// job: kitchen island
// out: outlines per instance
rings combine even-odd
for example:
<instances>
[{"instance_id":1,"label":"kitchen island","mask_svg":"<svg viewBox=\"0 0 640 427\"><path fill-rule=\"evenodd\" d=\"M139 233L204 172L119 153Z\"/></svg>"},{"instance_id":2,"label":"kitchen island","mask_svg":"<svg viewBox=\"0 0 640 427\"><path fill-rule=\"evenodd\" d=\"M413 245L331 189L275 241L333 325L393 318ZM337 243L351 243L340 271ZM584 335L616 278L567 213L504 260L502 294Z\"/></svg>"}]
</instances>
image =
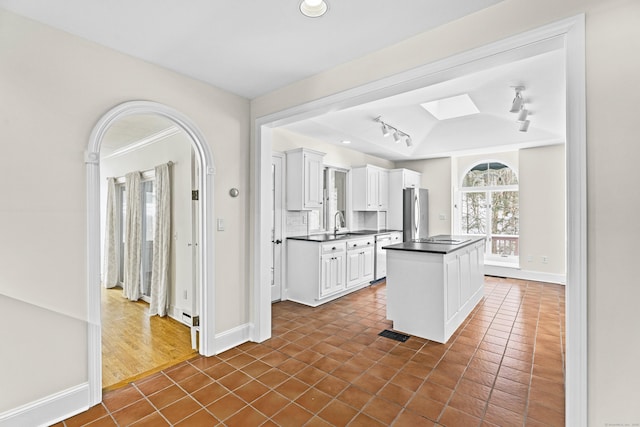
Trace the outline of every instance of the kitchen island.
<instances>
[{"instance_id":1,"label":"kitchen island","mask_svg":"<svg viewBox=\"0 0 640 427\"><path fill-rule=\"evenodd\" d=\"M387 319L392 320L394 330L445 344L451 336L483 297L484 285L483 269L484 263L484 237L475 237L440 235L417 241L407 242L386 246L387 254Z\"/></svg>"}]
</instances>

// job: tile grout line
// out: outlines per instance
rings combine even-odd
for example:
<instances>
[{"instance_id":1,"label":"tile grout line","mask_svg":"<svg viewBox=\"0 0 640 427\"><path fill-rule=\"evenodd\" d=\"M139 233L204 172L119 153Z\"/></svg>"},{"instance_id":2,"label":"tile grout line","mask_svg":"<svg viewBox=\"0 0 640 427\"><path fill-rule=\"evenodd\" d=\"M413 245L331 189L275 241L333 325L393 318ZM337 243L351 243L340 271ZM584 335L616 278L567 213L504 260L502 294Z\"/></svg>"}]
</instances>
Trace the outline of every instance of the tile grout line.
<instances>
[{"instance_id":1,"label":"tile grout line","mask_svg":"<svg viewBox=\"0 0 640 427\"><path fill-rule=\"evenodd\" d=\"M354 407L348 404L347 405L357 411L355 415L349 420L349 424L359 415L364 413L363 411L366 406L376 397L376 394L371 394L373 395L364 403L360 409ZM354 384L353 383L354 381L363 376L366 372L366 370L350 381L348 381L349 384L370 395L371 393ZM337 400L341 402L346 404L346 403L339 400L338 396L342 395L348 387L340 392L340 394L331 399L323 408L326 408L332 401ZM396 377L399 373L396 373L385 382L383 386L381 386L379 390L381 390L388 385L391 384L391 380ZM401 343L395 343L390 349L386 351L387 356L391 351L399 347ZM355 353L351 358L344 362L340 365L343 366L350 360L354 359L360 353ZM340 367L337 367L330 372L328 372L325 378L334 372ZM412 360L415 355L411 359L407 360L402 366L406 366L410 360ZM395 404L398 402L394 402L382 397L379 399L383 399ZM367 313L370 315L381 309L376 309L374 311ZM380 363L385 364L379 360L374 362L373 360L374 364ZM400 368L396 368L390 366L390 368L397 369L402 369ZM421 346L421 350L426 344L426 343ZM414 350L416 354L420 350ZM384 422L374 417L373 418L379 421ZM367 317L360 317L361 320ZM402 406L403 410L407 406ZM317 411L319 414L322 410ZM318 384L321 380L315 383ZM306 423L305 424L311 421L311 419ZM342 380L342 378L335 377L338 378ZM373 329L372 327L369 329ZM364 414L368 416L370 415ZM399 415L398 413L396 417ZM368 327L366 329L370 328Z\"/></svg>"},{"instance_id":2,"label":"tile grout line","mask_svg":"<svg viewBox=\"0 0 640 427\"><path fill-rule=\"evenodd\" d=\"M498 370L493 381L489 395L484 403L484 407L482 415L479 419L480 419L480 423L484 422L484 418L487 410L489 406L489 402L497 381L498 373L502 365L506 351L506 344L504 350L501 357L499 365ZM485 337L487 336L489 331L501 309L511 290L512 286L510 285L508 291L504 295L501 301L499 306L493 315L492 319L484 333L483 337L481 341L476 348L474 355L476 354ZM451 399L450 398L438 419L440 419L442 416ZM459 383L462 379L462 375L456 385L456 390ZM465 368L464 373L468 369L470 362ZM491 294L488 296L491 296L496 289L495 286ZM513 330L513 324L511 328Z\"/></svg>"},{"instance_id":3,"label":"tile grout line","mask_svg":"<svg viewBox=\"0 0 640 427\"><path fill-rule=\"evenodd\" d=\"M498 370L495 375L489 394L485 402L482 416L480 418L481 423L483 422L490 403L491 397L493 394L500 370L504 361L505 353L506 355L507 345L511 336L517 315L516 315L512 323L511 328L509 332L509 339L507 339L507 342L504 347L498 368ZM511 292L513 287L512 285L509 285L509 290L505 294L491 321L483 338L484 339L495 320L500 311L503 306L505 301ZM520 300L518 307L518 315L522 304L523 296Z\"/></svg>"},{"instance_id":4,"label":"tile grout line","mask_svg":"<svg viewBox=\"0 0 640 427\"><path fill-rule=\"evenodd\" d=\"M538 345L538 333L540 324L540 320L542 308L542 297L543 293L540 293L539 306L537 316L535 340L533 346L533 351L532 364L530 374L530 380L528 388L527 399L524 414L524 418L525 424L528 417L531 389L533 381L535 364L536 352Z\"/></svg>"},{"instance_id":5,"label":"tile grout line","mask_svg":"<svg viewBox=\"0 0 640 427\"><path fill-rule=\"evenodd\" d=\"M459 337L459 333L458 332L456 338L449 344L447 349L443 353L431 370L425 377L420 386L416 390L411 397L406 403L403 409L406 409L408 404L416 398L417 394L417 390L425 384L438 366L449 352ZM465 368L458 379L454 388L452 394L444 405L438 416L436 420L431 420L437 423L440 419L456 391L458 386L461 381L464 374L466 372L471 361L477 352L480 344L480 342L476 347ZM433 341L428 340L422 347L423 348ZM465 326L460 332L469 324L471 319L465 322ZM398 414L394 420L395 421L400 414ZM486 330L483 336L486 336ZM416 356L414 355L410 360L411 360ZM493 323L493 318L490 324Z\"/></svg>"}]
</instances>

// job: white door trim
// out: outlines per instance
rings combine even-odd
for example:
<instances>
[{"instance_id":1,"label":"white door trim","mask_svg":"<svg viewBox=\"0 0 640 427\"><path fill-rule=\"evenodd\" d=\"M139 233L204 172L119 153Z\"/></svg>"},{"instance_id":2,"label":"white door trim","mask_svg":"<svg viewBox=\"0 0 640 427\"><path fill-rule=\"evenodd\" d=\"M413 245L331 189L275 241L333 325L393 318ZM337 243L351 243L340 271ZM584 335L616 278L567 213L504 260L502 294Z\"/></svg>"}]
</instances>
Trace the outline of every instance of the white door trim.
<instances>
[{"instance_id":1,"label":"white door trim","mask_svg":"<svg viewBox=\"0 0 640 427\"><path fill-rule=\"evenodd\" d=\"M278 188L280 192L280 201L278 209L274 208L273 210L274 214L278 212L280 213L279 217L274 217L274 223L278 223L280 228L280 236L275 236L275 239L279 237L282 241L280 248L281 254L278 265L280 277L280 296L279 300L283 301L286 300L285 287L286 276L285 271L286 245L285 228L285 185L286 175L285 177L286 163L285 154L280 152L272 152L272 163L274 157L280 160L280 179ZM271 296L272 302L274 301L273 296Z\"/></svg>"},{"instance_id":2,"label":"white door trim","mask_svg":"<svg viewBox=\"0 0 640 427\"><path fill-rule=\"evenodd\" d=\"M585 41L585 16L581 14L475 49L380 80L255 119L253 131L254 143L253 159L255 167L252 183L255 189L253 216L253 239L252 286L254 298L252 302L253 340L261 341L271 337L271 316L268 247L269 243L269 182L271 147L271 128L414 89L441 81L454 70L462 71L484 64L489 64L517 49L524 52L546 42L564 44L566 54L567 98L566 110L567 120L567 219L567 253L566 322L567 328L566 425L587 425L587 253L586 120Z\"/></svg>"},{"instance_id":3,"label":"white door trim","mask_svg":"<svg viewBox=\"0 0 640 427\"><path fill-rule=\"evenodd\" d=\"M105 134L114 122L124 117L141 114L155 114L169 119L185 132L190 139L200 165L200 188L201 192L200 217L200 241L198 257L201 268L199 272L202 285L200 291L200 308L201 318L200 341L200 353L207 356L215 354L215 318L213 311L215 304L215 275L213 207L214 175L214 162L208 145L202 133L190 119L179 112L165 105L148 101L130 101L116 106L103 115L94 127L90 137L85 157L86 168L87 244L86 260L87 266L88 361L88 375L90 399L90 406L94 405L102 401L101 354L101 332L100 277L101 271L100 252L100 147Z\"/></svg>"}]
</instances>

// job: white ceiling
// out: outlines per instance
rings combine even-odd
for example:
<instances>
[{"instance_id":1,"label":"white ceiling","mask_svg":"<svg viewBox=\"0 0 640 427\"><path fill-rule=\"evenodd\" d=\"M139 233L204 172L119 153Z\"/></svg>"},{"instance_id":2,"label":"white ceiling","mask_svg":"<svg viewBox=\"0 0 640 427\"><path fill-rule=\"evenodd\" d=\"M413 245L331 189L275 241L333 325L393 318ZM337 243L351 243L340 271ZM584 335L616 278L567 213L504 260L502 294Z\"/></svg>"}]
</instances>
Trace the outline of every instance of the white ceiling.
<instances>
[{"instance_id":1,"label":"white ceiling","mask_svg":"<svg viewBox=\"0 0 640 427\"><path fill-rule=\"evenodd\" d=\"M180 130L171 120L155 114L138 114L121 118L113 123L104 134L101 144L101 155L106 156L111 154L127 146L134 144L142 144L146 142L152 142L169 134Z\"/></svg>"},{"instance_id":2,"label":"white ceiling","mask_svg":"<svg viewBox=\"0 0 640 427\"><path fill-rule=\"evenodd\" d=\"M389 0L327 0L330 8L324 17L308 18L299 13L299 0L62 0L0 0L0 7L136 57L206 82L250 99L401 41L415 35L495 4L502 0L404 0L400 2Z\"/></svg>"},{"instance_id":3,"label":"white ceiling","mask_svg":"<svg viewBox=\"0 0 640 427\"><path fill-rule=\"evenodd\" d=\"M403 0L401 7L389 0L328 0L330 11L322 18L306 18L298 10L299 0L246 1L200 0L181 1L123 0L0 0L1 7L114 49L198 79L251 99L340 64L396 43L411 36L495 4L502 0ZM349 148L391 160L403 160L509 149L563 142L565 137L565 97L564 50L554 44L491 66L480 67L413 91L286 125L287 130L339 145L341 140L351 140ZM172 124L150 117L132 117L114 126L103 146L110 151L164 131ZM419 106L422 102L468 93L481 112L476 115L440 121ZM519 132L514 113L508 113L516 85L526 86L525 94L531 122L528 132ZM380 125L373 120L376 116L411 136L414 144L410 147L382 136Z\"/></svg>"},{"instance_id":4,"label":"white ceiling","mask_svg":"<svg viewBox=\"0 0 640 427\"><path fill-rule=\"evenodd\" d=\"M519 149L528 147L564 143L566 123L565 116L565 65L564 49L555 42L545 43L544 49L533 48L533 55L510 60L488 68L476 69L470 73L455 77L415 90L282 126L293 132L376 156L396 161ZM467 93L479 109L479 114L439 121L419 104ZM530 125L527 132L520 132L516 113L509 113L515 93L513 86L524 86L523 96L529 115ZM414 145L409 147L402 141L396 144L391 136L383 137L381 125L374 120L379 115L384 122L411 136ZM350 145L342 145L343 140L351 141Z\"/></svg>"}]
</instances>

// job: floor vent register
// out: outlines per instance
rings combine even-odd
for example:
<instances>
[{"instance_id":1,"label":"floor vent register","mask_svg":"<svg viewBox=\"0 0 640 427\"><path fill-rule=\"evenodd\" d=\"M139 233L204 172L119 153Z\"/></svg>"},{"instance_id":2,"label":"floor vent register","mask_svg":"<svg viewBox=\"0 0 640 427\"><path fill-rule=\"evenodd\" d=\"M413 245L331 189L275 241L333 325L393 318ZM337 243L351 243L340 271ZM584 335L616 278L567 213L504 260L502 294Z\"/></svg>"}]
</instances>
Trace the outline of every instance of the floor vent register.
<instances>
[{"instance_id":1,"label":"floor vent register","mask_svg":"<svg viewBox=\"0 0 640 427\"><path fill-rule=\"evenodd\" d=\"M385 330L381 332L378 335L398 341L403 342L407 341L410 337L411 336L407 335L389 330Z\"/></svg>"}]
</instances>

